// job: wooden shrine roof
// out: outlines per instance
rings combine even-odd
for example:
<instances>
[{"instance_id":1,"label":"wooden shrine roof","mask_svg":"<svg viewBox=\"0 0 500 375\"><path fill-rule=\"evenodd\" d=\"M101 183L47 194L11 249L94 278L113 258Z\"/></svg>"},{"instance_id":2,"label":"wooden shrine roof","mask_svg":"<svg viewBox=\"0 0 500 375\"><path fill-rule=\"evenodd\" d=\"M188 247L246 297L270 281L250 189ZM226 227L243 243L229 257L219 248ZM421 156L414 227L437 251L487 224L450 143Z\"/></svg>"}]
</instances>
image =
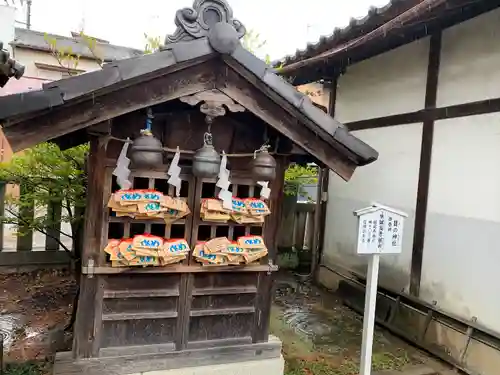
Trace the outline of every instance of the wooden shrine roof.
<instances>
[{"instance_id":1,"label":"wooden shrine roof","mask_svg":"<svg viewBox=\"0 0 500 375\"><path fill-rule=\"evenodd\" d=\"M20 150L48 140L54 139L87 127L139 109L209 89L218 89L244 106L248 110L265 121L345 179L349 179L355 167L369 164L378 158L378 152L354 136L343 125L314 105L308 97L275 73L274 69L241 46L240 39L245 33L245 28L240 22L232 17L232 12L225 0L196 0L198 18L194 20L182 10L176 14L177 31L171 36L167 36L164 47L159 52L106 64L103 69L45 84L42 90L0 97L0 119L4 132L14 151ZM271 123L267 117L269 113L260 109L263 105L261 100L252 100L258 96L267 97L275 111L284 110L288 115L288 122L280 120L277 115ZM338 163L348 163L352 168L352 172L338 173ZM135 87L141 92L141 99L130 91ZM167 81L174 85L168 88ZM215 15L218 19L209 21Z\"/></svg>"}]
</instances>

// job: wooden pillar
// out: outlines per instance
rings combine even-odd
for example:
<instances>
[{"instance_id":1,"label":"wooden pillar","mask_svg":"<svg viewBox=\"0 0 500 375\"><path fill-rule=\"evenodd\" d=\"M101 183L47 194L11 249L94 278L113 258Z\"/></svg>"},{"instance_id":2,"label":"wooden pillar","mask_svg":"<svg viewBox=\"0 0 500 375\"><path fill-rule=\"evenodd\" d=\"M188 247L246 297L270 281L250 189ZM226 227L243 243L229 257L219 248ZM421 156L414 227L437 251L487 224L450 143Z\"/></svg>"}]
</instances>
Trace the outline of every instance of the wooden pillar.
<instances>
[{"instance_id":1,"label":"wooden pillar","mask_svg":"<svg viewBox=\"0 0 500 375\"><path fill-rule=\"evenodd\" d=\"M416 209L411 264L410 289L410 293L415 296L419 296L422 270L423 253L429 188L429 183L431 167L432 151L434 127L434 118L424 119L422 134L420 162ZM430 41L425 101L425 109L435 109L436 107L441 48L442 33L439 32L431 36Z\"/></svg>"},{"instance_id":2,"label":"wooden pillar","mask_svg":"<svg viewBox=\"0 0 500 375\"><path fill-rule=\"evenodd\" d=\"M277 164L276 169L276 179L270 184L271 194L269 201L269 207L271 211L271 215L266 220L263 232L263 238L269 250L269 258L276 262L278 254L278 235L279 223L282 216L282 212L284 196L284 177L288 164L288 160L283 157L277 157L276 160Z\"/></svg>"},{"instance_id":3,"label":"wooden pillar","mask_svg":"<svg viewBox=\"0 0 500 375\"><path fill-rule=\"evenodd\" d=\"M327 168L321 167L318 177L317 199L314 220L314 232L315 230L312 249L313 251L311 263L311 274L314 280L316 280L316 275L322 256L324 245L324 235L325 231L327 202L326 199L328 192L330 170ZM338 76L335 76L331 81L324 84L329 90L328 113L331 117L335 117L335 109L337 93Z\"/></svg>"},{"instance_id":4,"label":"wooden pillar","mask_svg":"<svg viewBox=\"0 0 500 375\"><path fill-rule=\"evenodd\" d=\"M106 144L100 141L100 137L91 137L88 161L87 202L86 207L85 226L82 259L82 266L89 266L92 262L97 266L101 250L101 241L103 209L103 196L106 183ZM74 332L73 353L75 358L79 359L97 356L98 346L94 344L100 327L96 325L96 317L101 314L98 310L99 301L99 286L100 280L97 275L91 276L82 273L80 280L80 292Z\"/></svg>"},{"instance_id":5,"label":"wooden pillar","mask_svg":"<svg viewBox=\"0 0 500 375\"><path fill-rule=\"evenodd\" d=\"M269 200L269 207L271 211L271 215L266 219L263 236L265 242L269 250L269 259L276 263L278 252L278 231L284 193L283 188L285 171L288 165L288 160L283 157L277 157L276 176L275 180L271 184L271 196ZM268 342L271 307L274 291L274 272L259 272L255 322L252 334L252 342Z\"/></svg>"}]
</instances>

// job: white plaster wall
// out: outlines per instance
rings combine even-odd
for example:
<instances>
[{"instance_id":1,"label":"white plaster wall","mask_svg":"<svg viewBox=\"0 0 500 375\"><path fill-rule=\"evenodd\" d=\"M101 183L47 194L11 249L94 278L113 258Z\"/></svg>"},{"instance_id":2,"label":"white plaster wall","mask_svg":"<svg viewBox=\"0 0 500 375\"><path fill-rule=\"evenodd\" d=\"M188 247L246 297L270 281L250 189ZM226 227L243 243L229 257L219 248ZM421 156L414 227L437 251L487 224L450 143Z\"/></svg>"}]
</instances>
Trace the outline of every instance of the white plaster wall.
<instances>
[{"instance_id":1,"label":"white plaster wall","mask_svg":"<svg viewBox=\"0 0 500 375\"><path fill-rule=\"evenodd\" d=\"M500 97L500 45L499 41L500 33L500 9L498 9L443 31L441 62L437 101L437 107L459 104L468 102Z\"/></svg>"},{"instance_id":2,"label":"white plaster wall","mask_svg":"<svg viewBox=\"0 0 500 375\"><path fill-rule=\"evenodd\" d=\"M15 19L16 9L13 7L5 5L0 5L0 41L3 42L3 48L9 50L7 51L12 52L12 50L9 43L14 40L15 32Z\"/></svg>"},{"instance_id":3,"label":"white plaster wall","mask_svg":"<svg viewBox=\"0 0 500 375\"><path fill-rule=\"evenodd\" d=\"M409 216L405 223L402 254L385 256L381 260L380 283L403 290L408 290L413 235L414 215L418 178L422 125L416 124L352 132L380 152L379 160L373 164L357 169L352 179L347 183L334 174L330 173L324 248L322 261L324 265L337 264L360 273L366 273L367 258L356 255L357 220L352 211L365 207L374 201L405 211Z\"/></svg>"},{"instance_id":4,"label":"white plaster wall","mask_svg":"<svg viewBox=\"0 0 500 375\"><path fill-rule=\"evenodd\" d=\"M500 333L500 322L497 315L500 310L500 301L497 297L498 291L500 255L498 238L500 234L500 113L437 121L435 126L431 173L421 286L421 298L430 302L437 301L439 307L466 318L477 317L479 322Z\"/></svg>"},{"instance_id":5,"label":"white plaster wall","mask_svg":"<svg viewBox=\"0 0 500 375\"><path fill-rule=\"evenodd\" d=\"M336 106L336 118L342 122L348 122L385 116L420 110L424 105L428 59L429 37L420 40L348 67L346 73L340 77L338 84Z\"/></svg>"},{"instance_id":6,"label":"white plaster wall","mask_svg":"<svg viewBox=\"0 0 500 375\"><path fill-rule=\"evenodd\" d=\"M436 301L443 310L469 318L476 316L479 322L500 333L500 299L496 298L500 260L500 251L496 239L500 232L500 113L437 121L435 130L431 174L429 202L423 258L421 297L428 302ZM403 210L410 214L405 230L402 256L384 257L381 272L381 282L394 287L408 287L420 151L421 124L414 124L353 132L380 152L380 159L373 164L358 169L350 182L345 183L332 174L330 180L323 262L327 264L339 264L359 272L364 271L366 260L355 255L356 223L351 211L364 206L374 200ZM422 109L424 103L428 44L426 39L355 65L339 81L336 114L340 121L347 122ZM438 91L438 107L500 97L500 8L444 31Z\"/></svg>"},{"instance_id":7,"label":"white plaster wall","mask_svg":"<svg viewBox=\"0 0 500 375\"><path fill-rule=\"evenodd\" d=\"M56 67L60 67L60 65L55 57L50 52L40 51L24 48L18 48L15 49L14 53L15 59L26 67L24 77L35 78L46 80L59 80L63 78L62 72L43 69L39 69L35 64L36 63L48 64ZM98 63L92 59L81 58L76 68L87 72L101 69ZM74 68L74 65L70 65L69 68Z\"/></svg>"}]
</instances>

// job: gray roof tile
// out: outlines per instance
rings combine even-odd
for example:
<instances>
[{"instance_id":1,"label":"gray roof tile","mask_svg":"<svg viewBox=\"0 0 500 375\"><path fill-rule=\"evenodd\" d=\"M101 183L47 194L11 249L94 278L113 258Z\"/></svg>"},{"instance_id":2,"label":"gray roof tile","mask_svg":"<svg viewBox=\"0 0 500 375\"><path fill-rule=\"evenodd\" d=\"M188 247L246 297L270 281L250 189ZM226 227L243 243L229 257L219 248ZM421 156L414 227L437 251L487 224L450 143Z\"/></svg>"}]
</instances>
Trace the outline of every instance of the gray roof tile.
<instances>
[{"instance_id":1,"label":"gray roof tile","mask_svg":"<svg viewBox=\"0 0 500 375\"><path fill-rule=\"evenodd\" d=\"M24 114L54 107L63 104L62 93L59 88L52 88L54 89L40 90L27 92L0 97L0 118L5 119Z\"/></svg>"},{"instance_id":2,"label":"gray roof tile","mask_svg":"<svg viewBox=\"0 0 500 375\"><path fill-rule=\"evenodd\" d=\"M104 87L109 86L120 81L121 81L119 71L116 67L110 66L112 67L105 67L104 69L86 73L52 82L43 85L44 89L50 89L56 87L60 89L63 94L63 100L66 101L94 92Z\"/></svg>"},{"instance_id":3,"label":"gray roof tile","mask_svg":"<svg viewBox=\"0 0 500 375\"><path fill-rule=\"evenodd\" d=\"M242 65L246 67L247 69L260 78L262 78L266 72L270 67L263 61L257 58L250 52L242 46L240 44L236 49L231 56Z\"/></svg>"},{"instance_id":4,"label":"gray roof tile","mask_svg":"<svg viewBox=\"0 0 500 375\"><path fill-rule=\"evenodd\" d=\"M15 28L15 39L10 43L14 46L34 49L46 51L50 51L50 47L45 37L46 33L20 28ZM95 51L98 57L105 61L111 61L129 58L142 55L143 51L127 47L119 46L106 43L96 42ZM56 39L58 48L71 48L73 53L88 58L94 59L95 57L89 49L86 43L80 39L52 34L46 34L50 38Z\"/></svg>"},{"instance_id":5,"label":"gray roof tile","mask_svg":"<svg viewBox=\"0 0 500 375\"><path fill-rule=\"evenodd\" d=\"M312 121L317 124L329 134L333 135L339 126L343 126L340 123L329 115L324 113L324 112L313 104L311 100L308 97L303 100L301 104L300 111L305 115Z\"/></svg>"},{"instance_id":6,"label":"gray roof tile","mask_svg":"<svg viewBox=\"0 0 500 375\"><path fill-rule=\"evenodd\" d=\"M411 0L389 0L386 4L379 7L372 6L367 10L367 14L359 19L351 18L349 24L343 28L336 27L330 35L321 36L317 43L308 43L306 48L301 50L298 49L293 55L289 55L276 62L275 64L283 63L287 65L312 57L331 48L337 44L357 37L360 32L363 33L370 27L376 27L385 22L390 18L394 16L395 11L404 10L406 4L409 9L415 2Z\"/></svg>"},{"instance_id":7,"label":"gray roof tile","mask_svg":"<svg viewBox=\"0 0 500 375\"><path fill-rule=\"evenodd\" d=\"M357 156L356 161L358 165L362 166L370 163L378 159L378 152L370 146L350 133L345 127L339 127L335 132L334 139L345 147L350 151Z\"/></svg>"},{"instance_id":8,"label":"gray roof tile","mask_svg":"<svg viewBox=\"0 0 500 375\"><path fill-rule=\"evenodd\" d=\"M115 66L118 70L122 80L127 80L141 75L150 73L167 67L176 64L176 60L172 51L166 50L142 56L115 62L109 65Z\"/></svg>"},{"instance_id":9,"label":"gray roof tile","mask_svg":"<svg viewBox=\"0 0 500 375\"><path fill-rule=\"evenodd\" d=\"M282 78L274 73L272 69L268 69L264 75L262 79L266 84L279 94L296 107L299 109L304 99L304 95L291 85ZM324 117L324 112L321 111Z\"/></svg>"},{"instance_id":10,"label":"gray roof tile","mask_svg":"<svg viewBox=\"0 0 500 375\"><path fill-rule=\"evenodd\" d=\"M174 55L175 59L178 63L194 59L215 52L210 45L208 40L205 36L204 38L194 40L186 42L180 42L168 45L167 50L170 49Z\"/></svg>"}]
</instances>

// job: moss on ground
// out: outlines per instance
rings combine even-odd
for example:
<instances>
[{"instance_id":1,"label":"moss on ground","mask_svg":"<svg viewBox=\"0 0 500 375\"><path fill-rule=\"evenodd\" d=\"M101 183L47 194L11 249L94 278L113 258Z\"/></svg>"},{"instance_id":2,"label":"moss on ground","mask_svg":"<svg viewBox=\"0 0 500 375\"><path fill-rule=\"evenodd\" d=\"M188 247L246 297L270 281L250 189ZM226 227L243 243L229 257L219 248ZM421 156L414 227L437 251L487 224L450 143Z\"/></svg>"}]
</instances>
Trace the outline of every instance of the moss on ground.
<instances>
[{"instance_id":1,"label":"moss on ground","mask_svg":"<svg viewBox=\"0 0 500 375\"><path fill-rule=\"evenodd\" d=\"M48 374L48 370L49 364L45 362L25 362L23 363L7 364L3 373L5 375L41 375Z\"/></svg>"},{"instance_id":2,"label":"moss on ground","mask_svg":"<svg viewBox=\"0 0 500 375\"><path fill-rule=\"evenodd\" d=\"M362 327L362 319L358 314L342 305L334 296L324 293L313 287L304 293L288 287L287 292L278 293L276 301L271 312L270 332L280 338L283 344L283 353L285 360L285 375L359 375L359 361L361 345ZM421 353L385 332L377 328L375 332L374 346L372 367L374 371L389 370L400 370L407 366L422 363ZM307 307L312 318L309 322L306 318L297 329L297 320L291 319L287 312L293 309L297 306ZM318 327L318 321L328 328L327 333L323 332L319 335L304 335L303 328L310 329L314 322Z\"/></svg>"}]
</instances>

